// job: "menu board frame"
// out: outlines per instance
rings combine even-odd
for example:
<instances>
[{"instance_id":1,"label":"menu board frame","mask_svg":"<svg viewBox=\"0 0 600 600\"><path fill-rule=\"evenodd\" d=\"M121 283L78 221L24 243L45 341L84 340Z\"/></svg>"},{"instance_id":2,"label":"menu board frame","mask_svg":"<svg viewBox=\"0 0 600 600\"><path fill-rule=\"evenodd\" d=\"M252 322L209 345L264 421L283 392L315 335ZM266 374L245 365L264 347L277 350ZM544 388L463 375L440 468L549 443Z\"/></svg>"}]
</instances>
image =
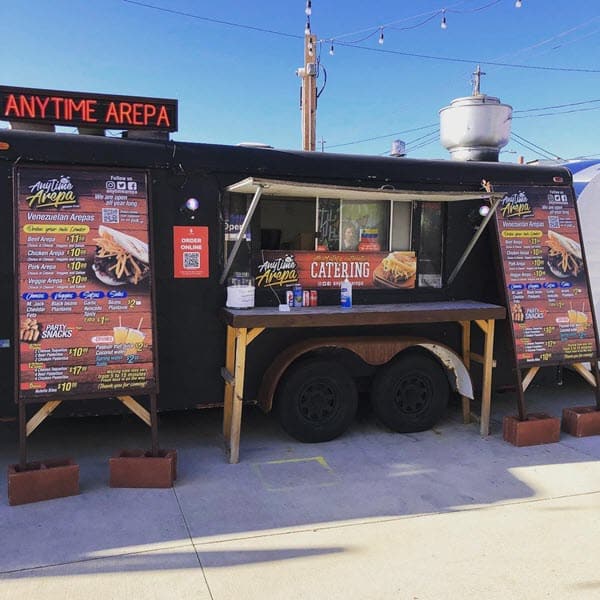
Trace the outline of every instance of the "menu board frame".
<instances>
[{"instance_id":1,"label":"menu board frame","mask_svg":"<svg viewBox=\"0 0 600 600\"><path fill-rule=\"evenodd\" d=\"M543 186L494 185L494 194L504 196L494 215L499 267L507 309L518 380L521 389L520 369L533 369L549 366L562 366L588 362L597 364L599 347L597 326L578 212L574 193L571 185L557 184L551 187ZM559 267L553 259L557 258L554 248L558 248L562 242L581 254L573 259L566 253L567 260ZM516 229L508 228L502 218L512 210ZM522 235L523 242L515 242L509 258L507 238L517 239ZM535 281L525 279L529 270ZM525 324L529 323L540 323L529 327ZM577 354L578 342L582 350Z\"/></svg>"},{"instance_id":2,"label":"menu board frame","mask_svg":"<svg viewBox=\"0 0 600 600\"><path fill-rule=\"evenodd\" d=\"M154 280L155 269L152 245L152 194L149 185L151 178L148 170L125 167L106 167L54 164L37 164L15 165L12 170L13 182L13 227L14 231L13 248L14 295L15 383L15 401L20 404L41 403L51 401L78 400L127 396L149 396L154 399L159 390L157 348L155 285ZM142 231L143 235L136 233L142 249L147 251L146 261L150 271L139 291L133 283L129 282L118 285L108 285L93 277L92 267L88 262L85 268L86 275L82 275L80 279L86 279L90 286L105 291L106 299L111 295L117 303L119 298L127 298L128 308L135 310L134 306L140 303L142 318L149 319L151 323L146 322L142 331L142 322L135 318L136 323L140 323L138 327L132 322L130 327L122 327L128 334L140 332L144 339L139 342L127 339L120 344L115 341L114 328L117 322L121 325L121 320L112 320L113 312L115 317L121 313L128 313L121 307L114 311L107 307L103 315L95 320L100 323L99 332L106 328L106 335L94 335L99 339L98 343L109 357L106 363L103 358L101 363L88 366L89 372L96 375L97 381L102 381L99 376L116 367L122 366L125 372L128 363L135 365L140 358L139 364L149 365L148 376L144 378L144 384L129 384L125 375L122 382L111 389L107 384L101 389L95 390L76 388L66 389L68 386L36 396L23 389L24 385L22 373L46 362L34 354L33 362L26 360L24 355L31 353L31 347L35 348L36 344L27 344L28 348L23 348L23 324L29 318L23 295L27 293L23 288L23 273L27 274L28 256L22 257L22 229L27 223L21 219L20 208L20 201L22 193L22 177L38 173L46 174L57 182L55 191L74 192L70 195L39 196L38 200L43 198L51 204L44 209L70 216L78 206L77 190L67 189L72 182L66 183L71 175L76 181L78 176L89 180L92 191L87 196L81 195L88 207L98 201L97 216L101 213L101 207L107 203L112 190L113 204L117 203L116 189L123 191L118 181L125 181L126 185L129 180L143 182L143 192L138 193L133 183L129 194L124 193L119 196L125 204L140 206L136 222L134 208L132 221L137 224L130 227L138 232ZM60 349L46 353L51 365L54 361L58 368L49 370L50 374L45 380L46 384L57 385L65 380L65 363L70 369L68 350ZM80 262L87 262L93 253L98 254L98 247L93 236L99 236L99 220L88 227L91 239L81 240L71 248L81 248L86 258ZM60 247L66 247L58 241L68 243L66 230L60 229L61 233L51 234L48 249L52 244L56 244L56 261L66 260L60 253ZM73 327L64 324L65 318L62 325L53 324L51 331L58 331L55 337L60 337L66 329L86 331L86 325L82 322ZM88 292L86 285L74 287L74 293L69 292L70 302L74 307L73 314L79 307L75 307L84 292ZM44 264L55 269L56 277L52 278L54 282L60 281L59 270L65 267L52 265L52 260L46 261L47 254L43 254L41 258L35 257L40 270ZM49 302L56 290L42 284L39 291ZM41 325L33 335L41 341L45 330ZM77 349L82 348L82 353L89 353L94 346L90 345L86 351L83 344L77 344ZM104 381L112 382L120 376L109 373ZM44 320L49 324L48 316L53 314L49 309L45 314ZM51 377L55 370L61 380ZM46 193L51 188L37 187ZM112 229L106 226L108 232L115 232L115 225ZM117 348L111 356L111 345ZM128 239L126 235L122 243L127 244ZM83 220L91 218L83 213ZM74 326L77 318L75 315L72 319ZM76 332L72 331L70 335L76 336ZM81 375L79 370L74 378ZM62 180L64 189L60 190ZM66 198L64 206L60 203ZM94 293L88 295L93 299ZM124 224L119 228L126 229ZM148 333L151 337L148 344ZM115 182L114 186L107 182ZM99 327L95 321L94 327Z\"/></svg>"}]
</instances>

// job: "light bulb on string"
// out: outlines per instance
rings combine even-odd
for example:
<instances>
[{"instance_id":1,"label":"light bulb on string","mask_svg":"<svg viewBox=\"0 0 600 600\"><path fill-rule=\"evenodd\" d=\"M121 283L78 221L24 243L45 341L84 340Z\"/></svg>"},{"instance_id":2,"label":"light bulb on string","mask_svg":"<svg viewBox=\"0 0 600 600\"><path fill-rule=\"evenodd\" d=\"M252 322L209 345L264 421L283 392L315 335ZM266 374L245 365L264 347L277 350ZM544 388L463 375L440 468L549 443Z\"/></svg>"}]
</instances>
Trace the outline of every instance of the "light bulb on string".
<instances>
[{"instance_id":1,"label":"light bulb on string","mask_svg":"<svg viewBox=\"0 0 600 600\"><path fill-rule=\"evenodd\" d=\"M516 8L521 8L522 6L522 0L516 0L515 5Z\"/></svg>"},{"instance_id":2,"label":"light bulb on string","mask_svg":"<svg viewBox=\"0 0 600 600\"><path fill-rule=\"evenodd\" d=\"M308 46L308 52L309 56L313 56L313 45L312 41L309 41Z\"/></svg>"},{"instance_id":3,"label":"light bulb on string","mask_svg":"<svg viewBox=\"0 0 600 600\"><path fill-rule=\"evenodd\" d=\"M381 28L380 31L380 35L378 41L379 44L382 45L384 44L384 35L383 28Z\"/></svg>"},{"instance_id":4,"label":"light bulb on string","mask_svg":"<svg viewBox=\"0 0 600 600\"><path fill-rule=\"evenodd\" d=\"M312 12L312 4L311 0L307 0L305 10L305 14L308 16L310 16Z\"/></svg>"},{"instance_id":5,"label":"light bulb on string","mask_svg":"<svg viewBox=\"0 0 600 600\"><path fill-rule=\"evenodd\" d=\"M306 34L304 35L310 35L311 33L310 19L307 19L307 20L304 33Z\"/></svg>"},{"instance_id":6,"label":"light bulb on string","mask_svg":"<svg viewBox=\"0 0 600 600\"><path fill-rule=\"evenodd\" d=\"M445 14L446 13L445 8L442 12L443 17L442 15L441 26L440 24L441 29L447 29L447 22Z\"/></svg>"},{"instance_id":7,"label":"light bulb on string","mask_svg":"<svg viewBox=\"0 0 600 600\"><path fill-rule=\"evenodd\" d=\"M332 57L334 54L334 48L333 41L330 46L329 53Z\"/></svg>"}]
</instances>

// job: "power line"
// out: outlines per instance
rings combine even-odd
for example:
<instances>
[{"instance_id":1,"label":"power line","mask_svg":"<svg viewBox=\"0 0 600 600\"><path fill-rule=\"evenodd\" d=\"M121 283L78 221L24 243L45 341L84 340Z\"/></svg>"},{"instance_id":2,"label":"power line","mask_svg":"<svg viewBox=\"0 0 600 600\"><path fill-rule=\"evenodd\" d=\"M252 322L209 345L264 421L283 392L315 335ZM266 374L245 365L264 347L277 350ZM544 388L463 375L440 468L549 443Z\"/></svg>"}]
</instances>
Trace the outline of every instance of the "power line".
<instances>
[{"instance_id":1,"label":"power line","mask_svg":"<svg viewBox=\"0 0 600 600\"><path fill-rule=\"evenodd\" d=\"M331 145L327 145L329 149L339 147L353 145L364 142L372 141L382 139L413 132L439 126L435 123L424 126L391 133L353 141Z\"/></svg>"},{"instance_id":2,"label":"power line","mask_svg":"<svg viewBox=\"0 0 600 600\"><path fill-rule=\"evenodd\" d=\"M346 146L382 139L389 138L394 136L439 126L436 122L425 126L376 136L352 141L328 146L330 148ZM535 112L560 108L575 107L593 103L600 103L600 99L593 99L583 101L567 103L564 104L518 110L514 110L512 114ZM569 111L560 111L529 115L513 116L513 119L526 118L534 118L544 116L553 116L563 114L568 114L576 112L582 112L594 110L600 110L600 106L588 108L581 108Z\"/></svg>"},{"instance_id":3,"label":"power line","mask_svg":"<svg viewBox=\"0 0 600 600\"><path fill-rule=\"evenodd\" d=\"M536 108L524 109L518 110L514 110L513 113L535 112L539 111L576 106L584 105L585 104L596 103L600 102L600 99L591 99L593 100L588 100L558 105L548 106Z\"/></svg>"},{"instance_id":4,"label":"power line","mask_svg":"<svg viewBox=\"0 0 600 600\"><path fill-rule=\"evenodd\" d=\"M324 38L318 41L330 42L335 39L338 45L356 49L397 55L445 62L474 63L512 68L564 72L600 73L600 69L590 69L558 67L551 67L506 63L476 59L464 59L405 52L380 48L373 48L341 41L337 38ZM304 39L301 35L287 33L275 30L201 16L191 13L169 9L136 0L122 0L130 4L159 11L213 23L294 39ZM387 26L380 26L375 33L381 29ZM453 9L443 9L447 12Z\"/></svg>"},{"instance_id":5,"label":"power line","mask_svg":"<svg viewBox=\"0 0 600 600\"><path fill-rule=\"evenodd\" d=\"M513 141L515 141L518 143L524 143L528 144L534 148L548 155L549 158L556 159L560 159L561 157L554 153L534 143L519 135L512 131L511 137L517 139Z\"/></svg>"},{"instance_id":6,"label":"power line","mask_svg":"<svg viewBox=\"0 0 600 600\"><path fill-rule=\"evenodd\" d=\"M592 111L596 110L600 110L600 106L595 106L597 107L582 108L564 111L559 111L529 115L521 115L512 118L516 119L529 118L533 118L547 116L552 116L575 113Z\"/></svg>"},{"instance_id":7,"label":"power line","mask_svg":"<svg viewBox=\"0 0 600 600\"><path fill-rule=\"evenodd\" d=\"M194 14L153 5L136 0L123 0L124 2L143 7L180 16L183 16L212 23L249 30L296 39L302 39L305 37L300 35L287 33L275 30L269 29L223 20L206 17Z\"/></svg>"},{"instance_id":8,"label":"power line","mask_svg":"<svg viewBox=\"0 0 600 600\"><path fill-rule=\"evenodd\" d=\"M448 62L452 62L488 65L535 70L566 72L593 73L600 73L600 69L566 68L568 67L552 67L528 65L488 61L481 59L465 59L450 57L444 57L433 55L420 54L381 48L374 48L356 45L338 41L337 44L343 46L351 48L369 51L403 56Z\"/></svg>"}]
</instances>

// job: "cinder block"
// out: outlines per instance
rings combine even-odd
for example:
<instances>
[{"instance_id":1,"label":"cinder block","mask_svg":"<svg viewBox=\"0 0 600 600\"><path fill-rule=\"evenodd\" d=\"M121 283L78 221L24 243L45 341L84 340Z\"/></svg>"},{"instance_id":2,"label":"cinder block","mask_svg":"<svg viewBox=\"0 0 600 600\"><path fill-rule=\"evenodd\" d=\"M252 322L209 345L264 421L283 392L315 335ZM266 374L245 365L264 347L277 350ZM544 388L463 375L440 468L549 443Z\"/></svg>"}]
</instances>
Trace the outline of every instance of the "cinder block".
<instances>
[{"instance_id":1,"label":"cinder block","mask_svg":"<svg viewBox=\"0 0 600 600\"><path fill-rule=\"evenodd\" d=\"M560 419L553 417L545 413L529 413L525 421L520 421L517 416L506 416L503 420L503 436L504 440L518 447L558 442L560 439L560 433L561 423Z\"/></svg>"},{"instance_id":2,"label":"cinder block","mask_svg":"<svg viewBox=\"0 0 600 600\"><path fill-rule=\"evenodd\" d=\"M596 435L600 434L600 410L595 406L580 406L582 407L564 408L562 414L562 430L576 437L580 437Z\"/></svg>"},{"instance_id":3,"label":"cinder block","mask_svg":"<svg viewBox=\"0 0 600 600\"><path fill-rule=\"evenodd\" d=\"M152 452L139 449L132 450L121 450L113 457L109 459L110 487L147 488L165 488L172 487L173 483L177 476L177 453L175 449L158 450L158 456L152 456Z\"/></svg>"},{"instance_id":4,"label":"cinder block","mask_svg":"<svg viewBox=\"0 0 600 600\"><path fill-rule=\"evenodd\" d=\"M8 499L10 505L18 505L74 495L79 494L79 466L70 458L63 459L52 459L27 463L24 469L17 464L8 466Z\"/></svg>"}]
</instances>

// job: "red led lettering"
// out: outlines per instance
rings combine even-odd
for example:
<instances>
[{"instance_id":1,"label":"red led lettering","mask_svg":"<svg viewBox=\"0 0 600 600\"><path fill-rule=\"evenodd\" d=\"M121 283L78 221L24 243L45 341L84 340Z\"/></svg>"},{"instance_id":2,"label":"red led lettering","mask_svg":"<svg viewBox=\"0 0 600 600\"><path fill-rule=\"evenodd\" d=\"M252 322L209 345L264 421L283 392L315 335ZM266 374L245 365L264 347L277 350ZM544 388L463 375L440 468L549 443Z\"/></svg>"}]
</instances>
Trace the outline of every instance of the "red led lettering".
<instances>
[{"instance_id":1,"label":"red led lettering","mask_svg":"<svg viewBox=\"0 0 600 600\"><path fill-rule=\"evenodd\" d=\"M132 124L131 116L131 112L132 108L130 104L121 101L120 106L120 123L124 123L126 120L128 124Z\"/></svg>"},{"instance_id":2,"label":"red led lettering","mask_svg":"<svg viewBox=\"0 0 600 600\"><path fill-rule=\"evenodd\" d=\"M156 114L156 108L154 105L150 104L145 104L144 107L144 124L146 125L149 123L150 119L154 117Z\"/></svg>"},{"instance_id":3,"label":"red led lettering","mask_svg":"<svg viewBox=\"0 0 600 600\"><path fill-rule=\"evenodd\" d=\"M118 123L118 117L116 109L114 102L110 102L105 118L105 123L109 123L111 121L115 121L113 122Z\"/></svg>"},{"instance_id":4,"label":"red led lettering","mask_svg":"<svg viewBox=\"0 0 600 600\"><path fill-rule=\"evenodd\" d=\"M22 94L20 97L21 111L22 117L28 116L31 118L35 118L35 102L34 95L28 98Z\"/></svg>"},{"instance_id":5,"label":"red led lettering","mask_svg":"<svg viewBox=\"0 0 600 600\"><path fill-rule=\"evenodd\" d=\"M160 107L159 115L156 123L156 127L161 125L161 121L164 121L164 125L170 127L170 123L167 111L165 106L164 105Z\"/></svg>"},{"instance_id":6,"label":"red led lettering","mask_svg":"<svg viewBox=\"0 0 600 600\"><path fill-rule=\"evenodd\" d=\"M141 126L145 124L143 120L142 110L144 105L139 103L135 103L132 105L133 111L133 124L136 125Z\"/></svg>"},{"instance_id":7,"label":"red led lettering","mask_svg":"<svg viewBox=\"0 0 600 600\"><path fill-rule=\"evenodd\" d=\"M42 101L40 97L36 95L35 100L37 105L40 111L40 115L38 115L42 118L46 118L46 109L49 102L49 98L47 97Z\"/></svg>"},{"instance_id":8,"label":"red led lettering","mask_svg":"<svg viewBox=\"0 0 600 600\"><path fill-rule=\"evenodd\" d=\"M16 117L21 117L18 105L14 95L13 94L9 94L4 112L4 116L10 116L12 112Z\"/></svg>"},{"instance_id":9,"label":"red led lettering","mask_svg":"<svg viewBox=\"0 0 600 600\"><path fill-rule=\"evenodd\" d=\"M50 102L53 104L54 112L54 118L58 120L62 119L61 118L61 109L64 103L64 98L60 97L53 97L55 96L49 98Z\"/></svg>"}]
</instances>

